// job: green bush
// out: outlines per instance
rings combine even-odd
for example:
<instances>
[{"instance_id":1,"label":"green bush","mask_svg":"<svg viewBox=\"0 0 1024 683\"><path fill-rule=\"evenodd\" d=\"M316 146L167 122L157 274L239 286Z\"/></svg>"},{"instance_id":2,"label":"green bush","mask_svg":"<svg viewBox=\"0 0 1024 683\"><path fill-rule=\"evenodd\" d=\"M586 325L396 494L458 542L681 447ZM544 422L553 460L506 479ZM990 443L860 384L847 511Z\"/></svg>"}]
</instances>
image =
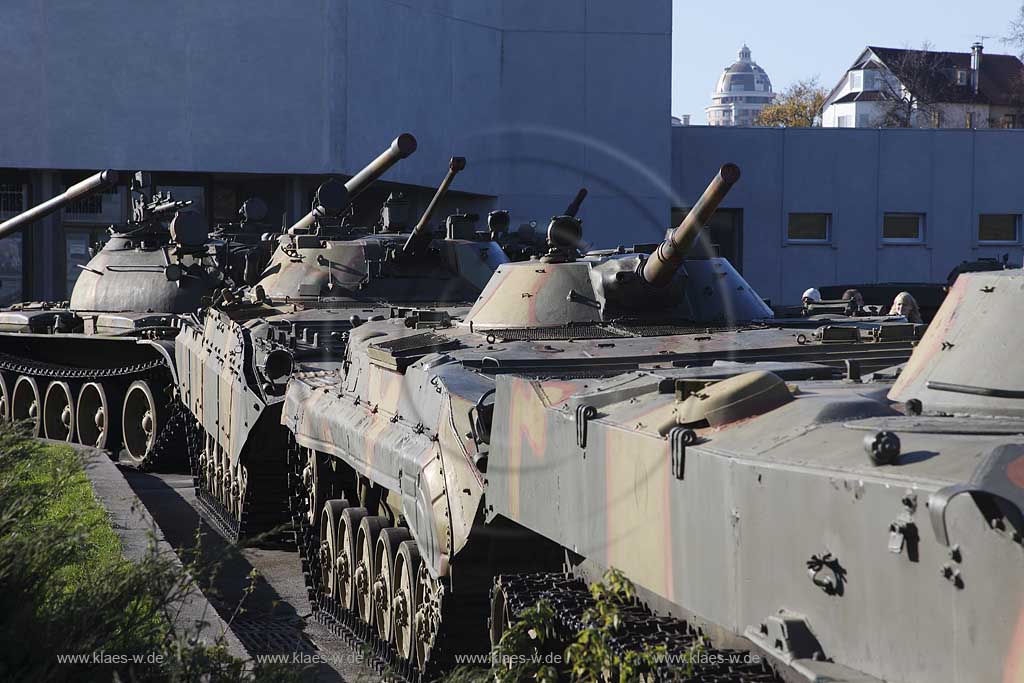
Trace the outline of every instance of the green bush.
<instances>
[{"instance_id":1,"label":"green bush","mask_svg":"<svg viewBox=\"0 0 1024 683\"><path fill-rule=\"evenodd\" d=\"M462 667L451 674L446 683L557 683L561 681L576 683L626 683L654 681L654 671L660 671L663 679L686 680L694 674L693 662L705 647L701 638L686 653L676 653L678 664L665 665L668 653L665 645L646 645L643 650L621 652L612 642L622 629L622 610L636 603L635 586L620 572L610 569L601 580L588 587L595 604L584 612L580 629L568 637L561 633L553 606L543 599L518 614L514 622L491 652L489 669Z\"/></svg>"},{"instance_id":2,"label":"green bush","mask_svg":"<svg viewBox=\"0 0 1024 683\"><path fill-rule=\"evenodd\" d=\"M283 672L260 669L229 655L223 643L201 644L192 633L175 632L170 626L183 596L192 589L191 577L209 568L182 566L172 554L160 554L154 547L141 562L133 563L123 558L119 540L91 489L78 454L68 447L45 444L28 438L24 429L7 426L0 429L0 643L0 680L37 681L94 680L171 681L281 679ZM90 659L72 664L58 662L58 656L80 655Z\"/></svg>"}]
</instances>

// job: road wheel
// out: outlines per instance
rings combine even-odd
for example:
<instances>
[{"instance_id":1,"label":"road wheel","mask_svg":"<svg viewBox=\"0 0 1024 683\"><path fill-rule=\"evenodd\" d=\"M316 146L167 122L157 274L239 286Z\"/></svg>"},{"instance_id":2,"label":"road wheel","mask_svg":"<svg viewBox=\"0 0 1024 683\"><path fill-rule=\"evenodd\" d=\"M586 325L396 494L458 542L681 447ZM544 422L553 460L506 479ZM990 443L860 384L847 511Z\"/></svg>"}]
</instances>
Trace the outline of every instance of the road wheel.
<instances>
[{"instance_id":1,"label":"road wheel","mask_svg":"<svg viewBox=\"0 0 1024 683\"><path fill-rule=\"evenodd\" d=\"M130 385L125 396L122 413L122 430L124 446L129 464L136 466L142 465L154 447L160 430L163 426L165 418L164 406L158 402L148 382L138 379Z\"/></svg>"},{"instance_id":2,"label":"road wheel","mask_svg":"<svg viewBox=\"0 0 1024 683\"><path fill-rule=\"evenodd\" d=\"M356 550L356 539L361 522L367 515L366 509L361 507L347 507L342 512L337 545L338 551L338 557L336 563L338 590L338 603L343 609L352 610L356 609L355 588Z\"/></svg>"},{"instance_id":3,"label":"road wheel","mask_svg":"<svg viewBox=\"0 0 1024 683\"><path fill-rule=\"evenodd\" d=\"M326 501L322 511L320 527L320 555L321 567L320 578L322 594L336 601L338 597L337 567L339 534L342 514L348 503L344 500L335 499Z\"/></svg>"},{"instance_id":4,"label":"road wheel","mask_svg":"<svg viewBox=\"0 0 1024 683\"><path fill-rule=\"evenodd\" d=\"M380 532L387 526L387 519L379 516L367 516L361 521L358 531L356 546L355 589L358 614L361 620L370 625L374 624L373 583L375 579L374 552Z\"/></svg>"},{"instance_id":5,"label":"road wheel","mask_svg":"<svg viewBox=\"0 0 1024 683\"><path fill-rule=\"evenodd\" d=\"M75 422L74 399L71 387L67 382L59 381L52 381L47 388L43 404L43 431L46 438L59 441L72 442L75 434Z\"/></svg>"},{"instance_id":6,"label":"road wheel","mask_svg":"<svg viewBox=\"0 0 1024 683\"><path fill-rule=\"evenodd\" d=\"M392 603L394 595L394 568L399 545L411 538L409 530L401 527L391 527L382 529L376 543L373 559L374 577L372 589L374 620L379 637L386 642L392 642Z\"/></svg>"},{"instance_id":7,"label":"road wheel","mask_svg":"<svg viewBox=\"0 0 1024 683\"><path fill-rule=\"evenodd\" d=\"M507 602L507 596L504 588L501 584L496 582L492 588L491 595L491 611L489 619L489 628L491 647L493 648L497 646L505 632L511 627L511 616Z\"/></svg>"},{"instance_id":8,"label":"road wheel","mask_svg":"<svg viewBox=\"0 0 1024 683\"><path fill-rule=\"evenodd\" d=\"M395 560L393 585L394 595L392 599L392 641L400 657L407 661L414 661L416 657L415 645L414 617L416 612L415 591L417 576L420 564L420 559L417 547L414 541L408 540L400 544Z\"/></svg>"},{"instance_id":9,"label":"road wheel","mask_svg":"<svg viewBox=\"0 0 1024 683\"><path fill-rule=\"evenodd\" d=\"M444 588L441 582L430 575L425 562L421 562L418 569L415 587L415 599L416 609L414 621L416 661L421 671L425 669L430 659L441 621L441 607L444 594Z\"/></svg>"},{"instance_id":10,"label":"road wheel","mask_svg":"<svg viewBox=\"0 0 1024 683\"><path fill-rule=\"evenodd\" d=\"M41 399L39 385L33 377L23 375L18 377L14 387L11 405L11 415L14 422L29 420L31 424L31 436L41 436Z\"/></svg>"}]
</instances>

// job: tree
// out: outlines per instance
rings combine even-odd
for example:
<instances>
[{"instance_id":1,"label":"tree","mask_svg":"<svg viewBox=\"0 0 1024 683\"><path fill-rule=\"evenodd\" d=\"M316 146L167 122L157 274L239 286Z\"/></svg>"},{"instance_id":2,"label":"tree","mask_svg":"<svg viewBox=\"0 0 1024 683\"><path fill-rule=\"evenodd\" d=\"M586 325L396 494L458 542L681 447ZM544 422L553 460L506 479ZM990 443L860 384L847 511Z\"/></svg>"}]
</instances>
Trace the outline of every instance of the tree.
<instances>
[{"instance_id":1,"label":"tree","mask_svg":"<svg viewBox=\"0 0 1024 683\"><path fill-rule=\"evenodd\" d=\"M919 50L894 50L883 55L888 73L881 71L878 84L884 103L880 126L907 128L914 126L916 120L923 118L930 124L932 117L939 114L938 105L951 99L954 82L950 76L953 66L943 54L931 51L929 43L924 43Z\"/></svg>"},{"instance_id":2,"label":"tree","mask_svg":"<svg viewBox=\"0 0 1024 683\"><path fill-rule=\"evenodd\" d=\"M755 125L775 127L810 127L819 124L818 116L828 95L828 91L819 84L817 77L796 82L790 86L760 112L755 120Z\"/></svg>"},{"instance_id":3,"label":"tree","mask_svg":"<svg viewBox=\"0 0 1024 683\"><path fill-rule=\"evenodd\" d=\"M1022 58L1024 58L1024 4L1019 9L1016 17L1011 21L1008 35L1003 40L1004 43L1015 47Z\"/></svg>"}]
</instances>

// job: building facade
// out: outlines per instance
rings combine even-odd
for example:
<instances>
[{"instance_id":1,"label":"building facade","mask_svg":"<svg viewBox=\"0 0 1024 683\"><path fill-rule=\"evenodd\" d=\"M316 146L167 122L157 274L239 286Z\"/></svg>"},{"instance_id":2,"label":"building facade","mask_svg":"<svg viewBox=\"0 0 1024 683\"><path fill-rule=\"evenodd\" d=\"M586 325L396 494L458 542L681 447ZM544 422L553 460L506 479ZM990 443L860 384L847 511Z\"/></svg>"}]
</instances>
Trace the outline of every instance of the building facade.
<instances>
[{"instance_id":1,"label":"building facade","mask_svg":"<svg viewBox=\"0 0 1024 683\"><path fill-rule=\"evenodd\" d=\"M1024 130L752 128L673 127L673 182L677 216L698 198L715 170L726 160L740 165L743 176L727 197L706 234L714 249L733 260L758 292L775 303L798 303L801 292L810 286L868 282L944 282L952 268L965 260L1008 255L1011 264L1021 265L1024 194L1019 191L1019 179L1024 168Z\"/></svg>"},{"instance_id":2,"label":"building facade","mask_svg":"<svg viewBox=\"0 0 1024 683\"><path fill-rule=\"evenodd\" d=\"M1024 65L1017 56L985 53L982 44L976 43L965 53L871 47L865 48L830 93L822 109L822 127L840 127L1011 128L1024 126Z\"/></svg>"},{"instance_id":3,"label":"building facade","mask_svg":"<svg viewBox=\"0 0 1024 683\"><path fill-rule=\"evenodd\" d=\"M104 0L80 6L52 0L15 0L5 5L0 30L0 88L14 96L0 100L0 209L5 215L48 198L88 172L103 168L152 171L159 187L196 201L212 222L230 218L247 195L258 194L270 205L275 220L290 221L307 212L312 190L326 175L350 176L401 132L412 132L420 143L416 154L393 169L379 192L358 202L371 216L388 190L401 189L422 205L445 172L450 155L466 156L468 168L455 180L453 206L483 213L498 208L511 210L513 225L559 214L581 185L591 190L581 213L590 241L615 244L626 229L640 243L662 233L669 212L671 0L625 5L614 0L458 0L412 4L398 0L180 3L125 3ZM0 247L0 298L64 299L91 242L127 210L127 197L120 191L45 221Z\"/></svg>"},{"instance_id":4,"label":"building facade","mask_svg":"<svg viewBox=\"0 0 1024 683\"><path fill-rule=\"evenodd\" d=\"M705 110L709 126L752 126L761 110L773 101L775 96L768 74L752 59L750 47L743 45L738 54L738 60L725 68L716 85L711 104Z\"/></svg>"}]
</instances>

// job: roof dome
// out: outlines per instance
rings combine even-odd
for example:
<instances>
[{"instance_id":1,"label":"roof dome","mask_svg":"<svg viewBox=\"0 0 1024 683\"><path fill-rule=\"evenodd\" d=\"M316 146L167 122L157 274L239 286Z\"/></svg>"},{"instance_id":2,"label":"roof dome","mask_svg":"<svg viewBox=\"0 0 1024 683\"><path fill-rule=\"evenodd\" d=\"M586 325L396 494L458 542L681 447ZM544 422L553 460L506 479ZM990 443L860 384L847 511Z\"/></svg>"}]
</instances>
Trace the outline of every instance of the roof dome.
<instances>
[{"instance_id":1,"label":"roof dome","mask_svg":"<svg viewBox=\"0 0 1024 683\"><path fill-rule=\"evenodd\" d=\"M772 86L767 73L757 63L752 60L750 48L744 44L738 54L738 60L724 70L718 81L715 91L715 95L724 95L730 93L745 92L772 93Z\"/></svg>"}]
</instances>

